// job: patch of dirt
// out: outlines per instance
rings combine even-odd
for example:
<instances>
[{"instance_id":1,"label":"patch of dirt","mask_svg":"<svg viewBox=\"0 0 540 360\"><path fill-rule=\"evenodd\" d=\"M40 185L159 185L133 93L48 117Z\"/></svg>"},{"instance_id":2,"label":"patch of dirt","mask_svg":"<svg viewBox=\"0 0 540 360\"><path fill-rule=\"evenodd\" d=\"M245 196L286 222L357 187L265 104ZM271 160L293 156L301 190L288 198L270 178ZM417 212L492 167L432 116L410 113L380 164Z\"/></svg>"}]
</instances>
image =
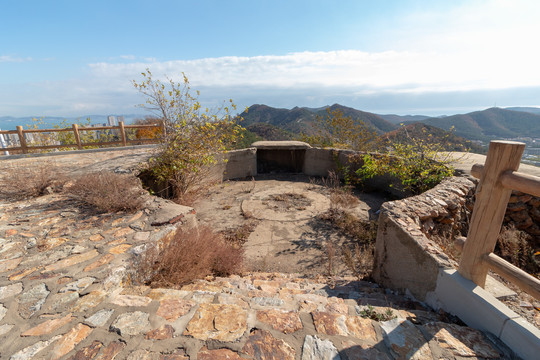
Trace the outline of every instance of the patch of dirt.
<instances>
[{"instance_id":1,"label":"patch of dirt","mask_svg":"<svg viewBox=\"0 0 540 360\"><path fill-rule=\"evenodd\" d=\"M209 188L206 196L195 202L194 206L200 223L234 238L239 233L245 250L247 270L290 273L298 273L309 276L324 274L335 275L352 275L341 259L342 255L341 251L346 247L353 249L355 245L354 241L319 216L329 210L331 206L332 189L319 184L308 176L296 174L259 175L253 179L245 180L227 181ZM346 210L363 221L377 218L376 214L383 202L388 200L383 194L358 192L353 194L360 201ZM336 250L331 259L332 264L329 268L328 243Z\"/></svg>"}]
</instances>

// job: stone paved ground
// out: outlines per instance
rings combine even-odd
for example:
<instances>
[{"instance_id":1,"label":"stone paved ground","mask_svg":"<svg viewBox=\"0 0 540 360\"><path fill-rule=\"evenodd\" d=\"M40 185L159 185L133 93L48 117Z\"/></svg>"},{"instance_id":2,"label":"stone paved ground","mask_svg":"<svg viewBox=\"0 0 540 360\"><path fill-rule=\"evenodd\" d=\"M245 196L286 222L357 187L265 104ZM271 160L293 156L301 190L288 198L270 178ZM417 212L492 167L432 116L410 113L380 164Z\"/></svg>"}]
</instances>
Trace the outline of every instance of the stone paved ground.
<instances>
[{"instance_id":1,"label":"stone paved ground","mask_svg":"<svg viewBox=\"0 0 540 360\"><path fill-rule=\"evenodd\" d=\"M436 314L416 303L370 283L344 278L304 278L298 274L255 273L225 278L206 279L177 289L152 289L129 282L132 259L149 243L194 218L189 209L158 200L151 200L146 210L131 214L92 214L61 195L53 194L32 200L0 203L0 358L5 359L333 359L421 359L510 358L508 351L478 331L452 323L444 314ZM365 305L372 305L377 313L391 312L394 320L378 321L360 316L368 309ZM150 224L172 222L180 212L185 217L176 223L154 226Z\"/></svg>"}]
</instances>

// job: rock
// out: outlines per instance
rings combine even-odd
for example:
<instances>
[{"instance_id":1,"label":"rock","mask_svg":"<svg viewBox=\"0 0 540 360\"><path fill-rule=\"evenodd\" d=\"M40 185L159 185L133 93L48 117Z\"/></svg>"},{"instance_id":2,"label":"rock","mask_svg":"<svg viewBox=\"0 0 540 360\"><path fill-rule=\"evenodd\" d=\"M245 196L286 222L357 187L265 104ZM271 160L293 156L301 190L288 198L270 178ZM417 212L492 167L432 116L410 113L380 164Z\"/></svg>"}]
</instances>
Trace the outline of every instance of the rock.
<instances>
[{"instance_id":1,"label":"rock","mask_svg":"<svg viewBox=\"0 0 540 360\"><path fill-rule=\"evenodd\" d=\"M13 324L5 324L0 326L0 336L1 336L8 333L14 326Z\"/></svg>"},{"instance_id":2,"label":"rock","mask_svg":"<svg viewBox=\"0 0 540 360\"><path fill-rule=\"evenodd\" d=\"M76 352L72 359L73 360L93 359L99 352L103 345L100 341L94 341L89 345L83 348Z\"/></svg>"},{"instance_id":3,"label":"rock","mask_svg":"<svg viewBox=\"0 0 540 360\"><path fill-rule=\"evenodd\" d=\"M101 257L101 258L85 267L83 271L88 272L100 267L109 263L114 259L114 255L110 254L106 254Z\"/></svg>"},{"instance_id":4,"label":"rock","mask_svg":"<svg viewBox=\"0 0 540 360\"><path fill-rule=\"evenodd\" d=\"M124 342L120 341L113 341L102 350L100 355L99 360L111 360L115 358L124 348L126 345Z\"/></svg>"},{"instance_id":5,"label":"rock","mask_svg":"<svg viewBox=\"0 0 540 360\"><path fill-rule=\"evenodd\" d=\"M54 360L58 359L65 355L69 352L74 349L74 347L88 336L92 332L92 328L89 327L81 323L79 323L67 333L63 336L62 336L51 350L50 353L50 359Z\"/></svg>"},{"instance_id":6,"label":"rock","mask_svg":"<svg viewBox=\"0 0 540 360\"><path fill-rule=\"evenodd\" d=\"M60 293L62 293L70 291L82 291L84 290L93 283L96 279L92 277L85 277L76 281L69 283L59 290Z\"/></svg>"},{"instance_id":7,"label":"rock","mask_svg":"<svg viewBox=\"0 0 540 360\"><path fill-rule=\"evenodd\" d=\"M312 315L315 327L320 334L331 335L353 336L370 342L376 342L376 333L373 327L371 320L363 318L359 316L350 316L339 314L324 312L313 312Z\"/></svg>"},{"instance_id":8,"label":"rock","mask_svg":"<svg viewBox=\"0 0 540 360\"><path fill-rule=\"evenodd\" d=\"M501 355L484 336L480 331L474 329L453 324L438 322L432 322L423 326L428 333L433 336L441 348L449 350L454 356L491 358L489 359L499 358Z\"/></svg>"},{"instance_id":9,"label":"rock","mask_svg":"<svg viewBox=\"0 0 540 360\"><path fill-rule=\"evenodd\" d=\"M240 360L244 359L236 353L231 350L227 349L223 349L209 350L204 346L198 353L197 358L199 360Z\"/></svg>"},{"instance_id":10,"label":"rock","mask_svg":"<svg viewBox=\"0 0 540 360\"><path fill-rule=\"evenodd\" d=\"M187 314L190 310L195 304L192 301L182 300L166 299L161 301L160 300L160 305L156 313L156 315L160 316L164 318L169 321L175 321L179 317Z\"/></svg>"},{"instance_id":11,"label":"rock","mask_svg":"<svg viewBox=\"0 0 540 360\"><path fill-rule=\"evenodd\" d=\"M159 328L150 331L146 333L145 338L145 339L158 340L171 339L173 336L174 332L174 328L170 325L164 325Z\"/></svg>"},{"instance_id":12,"label":"rock","mask_svg":"<svg viewBox=\"0 0 540 360\"><path fill-rule=\"evenodd\" d=\"M274 338L269 332L262 330L254 330L248 338L242 350L242 352L249 355L258 360L271 360L275 359L286 360L294 360L296 353L292 347L283 340Z\"/></svg>"},{"instance_id":13,"label":"rock","mask_svg":"<svg viewBox=\"0 0 540 360\"><path fill-rule=\"evenodd\" d=\"M352 342L346 339L343 343L343 349L341 352L347 360L391 360L389 356L372 346L362 345L364 344L359 345Z\"/></svg>"},{"instance_id":14,"label":"rock","mask_svg":"<svg viewBox=\"0 0 540 360\"><path fill-rule=\"evenodd\" d=\"M113 304L120 306L130 306L143 307L149 305L152 300L151 298L143 296L131 295L118 295L110 302Z\"/></svg>"},{"instance_id":15,"label":"rock","mask_svg":"<svg viewBox=\"0 0 540 360\"><path fill-rule=\"evenodd\" d=\"M62 336L57 336L45 341L41 341L37 342L32 345L25 348L12 355L9 360L29 360L34 358L37 354L48 346L53 342L60 338Z\"/></svg>"},{"instance_id":16,"label":"rock","mask_svg":"<svg viewBox=\"0 0 540 360\"><path fill-rule=\"evenodd\" d=\"M261 310L257 311L257 320L267 324L271 326L276 330L286 334L294 332L302 328L302 324L299 317L298 312L292 311L284 311L271 309L269 310Z\"/></svg>"},{"instance_id":17,"label":"rock","mask_svg":"<svg viewBox=\"0 0 540 360\"><path fill-rule=\"evenodd\" d=\"M305 338L302 351L302 360L342 360L336 348L333 343L329 340L322 340L315 336L307 335Z\"/></svg>"},{"instance_id":18,"label":"rock","mask_svg":"<svg viewBox=\"0 0 540 360\"><path fill-rule=\"evenodd\" d=\"M51 333L63 326L71 322L74 318L71 313L69 313L63 317L46 321L22 333L20 336L39 336Z\"/></svg>"},{"instance_id":19,"label":"rock","mask_svg":"<svg viewBox=\"0 0 540 360\"><path fill-rule=\"evenodd\" d=\"M44 271L55 271L84 262L93 258L99 255L96 249L91 251L81 254L74 255L45 267Z\"/></svg>"},{"instance_id":20,"label":"rock","mask_svg":"<svg viewBox=\"0 0 540 360\"><path fill-rule=\"evenodd\" d=\"M85 322L89 325L93 327L103 327L107 322L113 313L115 311L111 309L103 309L86 318Z\"/></svg>"},{"instance_id":21,"label":"rock","mask_svg":"<svg viewBox=\"0 0 540 360\"><path fill-rule=\"evenodd\" d=\"M84 312L98 305L103 301L107 294L102 291L97 290L92 292L80 298L77 302L72 308L71 311L76 312Z\"/></svg>"},{"instance_id":22,"label":"rock","mask_svg":"<svg viewBox=\"0 0 540 360\"><path fill-rule=\"evenodd\" d=\"M5 260L0 261L0 273L3 272L10 271L14 269L20 264L23 259L22 257L18 258Z\"/></svg>"},{"instance_id":23,"label":"rock","mask_svg":"<svg viewBox=\"0 0 540 360\"><path fill-rule=\"evenodd\" d=\"M137 311L135 312L131 312L120 314L110 327L110 331L116 332L122 336L129 335L134 336L142 333L148 330L150 325L149 320L149 314L141 311Z\"/></svg>"},{"instance_id":24,"label":"rock","mask_svg":"<svg viewBox=\"0 0 540 360\"><path fill-rule=\"evenodd\" d=\"M79 293L74 291L73 292L59 293L52 295L49 299L49 303L48 310L51 311L56 311L62 307L63 306L69 303L78 299L79 297Z\"/></svg>"},{"instance_id":25,"label":"rock","mask_svg":"<svg viewBox=\"0 0 540 360\"><path fill-rule=\"evenodd\" d=\"M226 342L235 341L243 335L247 328L247 311L236 305L206 304L201 304L188 324L184 334L202 340L213 339Z\"/></svg>"},{"instance_id":26,"label":"rock","mask_svg":"<svg viewBox=\"0 0 540 360\"><path fill-rule=\"evenodd\" d=\"M19 312L20 316L26 319L30 318L34 313L40 310L50 292L44 283L35 286L28 291L24 293L19 296Z\"/></svg>"},{"instance_id":27,"label":"rock","mask_svg":"<svg viewBox=\"0 0 540 360\"><path fill-rule=\"evenodd\" d=\"M3 304L0 304L0 322L3 319L7 312L8 311L6 307L3 306Z\"/></svg>"},{"instance_id":28,"label":"rock","mask_svg":"<svg viewBox=\"0 0 540 360\"><path fill-rule=\"evenodd\" d=\"M251 299L251 305L256 307L253 308L257 308L257 306L262 307L278 307L283 305L284 301L278 298L264 297L255 297Z\"/></svg>"},{"instance_id":29,"label":"rock","mask_svg":"<svg viewBox=\"0 0 540 360\"><path fill-rule=\"evenodd\" d=\"M410 359L415 360L432 359L432 354L427 342L420 331L409 321L395 318L395 319L380 323L383 333L384 342L396 358Z\"/></svg>"},{"instance_id":30,"label":"rock","mask_svg":"<svg viewBox=\"0 0 540 360\"><path fill-rule=\"evenodd\" d=\"M22 283L18 283L12 284L5 286L0 287L0 300L2 300L16 295L22 292L23 288Z\"/></svg>"}]
</instances>

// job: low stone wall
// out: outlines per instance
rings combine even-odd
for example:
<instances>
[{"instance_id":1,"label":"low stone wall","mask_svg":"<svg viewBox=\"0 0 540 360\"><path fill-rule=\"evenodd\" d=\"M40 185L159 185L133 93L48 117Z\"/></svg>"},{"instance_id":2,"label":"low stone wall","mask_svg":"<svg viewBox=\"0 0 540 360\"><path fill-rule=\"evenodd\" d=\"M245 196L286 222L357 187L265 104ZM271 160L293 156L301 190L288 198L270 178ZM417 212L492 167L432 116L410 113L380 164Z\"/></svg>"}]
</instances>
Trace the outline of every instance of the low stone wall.
<instances>
[{"instance_id":1,"label":"low stone wall","mask_svg":"<svg viewBox=\"0 0 540 360\"><path fill-rule=\"evenodd\" d=\"M452 269L458 266L456 262L449 258L435 241L430 239L437 231L441 225L458 234L463 226L463 219L470 207L466 200L472 196L476 184L464 177L451 177L434 188L420 195L383 204L379 219L379 228L377 238L374 270L373 275L376 281L384 286L404 291L408 290L418 299L425 300L427 293L435 289L439 269Z\"/></svg>"},{"instance_id":2,"label":"low stone wall","mask_svg":"<svg viewBox=\"0 0 540 360\"><path fill-rule=\"evenodd\" d=\"M517 191L513 191L509 201L505 217L505 223L514 224L516 228L525 232L532 236L535 240L536 246L540 246L540 197L536 197L531 195L522 193Z\"/></svg>"}]
</instances>

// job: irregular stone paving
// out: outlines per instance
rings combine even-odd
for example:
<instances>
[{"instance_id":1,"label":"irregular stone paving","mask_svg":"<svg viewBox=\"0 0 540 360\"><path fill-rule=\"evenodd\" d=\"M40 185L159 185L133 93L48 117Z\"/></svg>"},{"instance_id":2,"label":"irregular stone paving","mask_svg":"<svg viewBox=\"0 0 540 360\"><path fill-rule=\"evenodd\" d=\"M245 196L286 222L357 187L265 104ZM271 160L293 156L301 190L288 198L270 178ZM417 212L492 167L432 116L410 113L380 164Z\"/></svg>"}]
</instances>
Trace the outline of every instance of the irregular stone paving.
<instances>
[{"instance_id":1,"label":"irregular stone paving","mask_svg":"<svg viewBox=\"0 0 540 360\"><path fill-rule=\"evenodd\" d=\"M509 358L508 351L478 331L450 322L446 316L429 311L420 304L381 288L372 283L343 278L326 278L306 279L297 274L260 273L203 280L175 289L155 289L130 283L132 261L146 246L191 219L191 209L171 204L164 200L151 200L146 210L131 214L92 214L60 195L48 195L37 199L0 204L0 358L16 360L25 359L300 359L420 359ZM367 306L371 304L379 315L389 311L395 318L383 322L361 317Z\"/></svg>"}]
</instances>

